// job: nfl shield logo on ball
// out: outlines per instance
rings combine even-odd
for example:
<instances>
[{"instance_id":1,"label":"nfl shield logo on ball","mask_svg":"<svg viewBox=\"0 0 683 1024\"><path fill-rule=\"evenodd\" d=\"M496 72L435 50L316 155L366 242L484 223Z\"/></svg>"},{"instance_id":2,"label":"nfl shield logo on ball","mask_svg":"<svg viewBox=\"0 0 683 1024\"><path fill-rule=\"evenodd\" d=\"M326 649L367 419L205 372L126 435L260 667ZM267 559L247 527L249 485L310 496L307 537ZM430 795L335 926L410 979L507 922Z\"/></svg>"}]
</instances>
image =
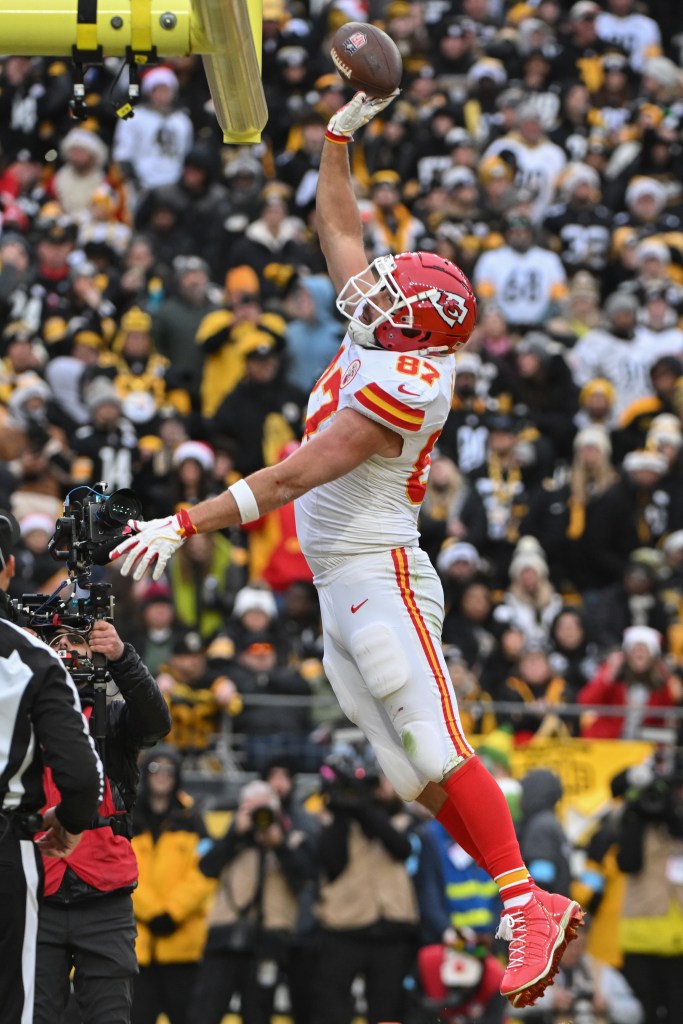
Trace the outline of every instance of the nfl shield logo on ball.
<instances>
[{"instance_id":1,"label":"nfl shield logo on ball","mask_svg":"<svg viewBox=\"0 0 683 1024\"><path fill-rule=\"evenodd\" d=\"M356 32L343 42L343 48L349 55L353 55L367 43L367 36L361 32Z\"/></svg>"}]
</instances>

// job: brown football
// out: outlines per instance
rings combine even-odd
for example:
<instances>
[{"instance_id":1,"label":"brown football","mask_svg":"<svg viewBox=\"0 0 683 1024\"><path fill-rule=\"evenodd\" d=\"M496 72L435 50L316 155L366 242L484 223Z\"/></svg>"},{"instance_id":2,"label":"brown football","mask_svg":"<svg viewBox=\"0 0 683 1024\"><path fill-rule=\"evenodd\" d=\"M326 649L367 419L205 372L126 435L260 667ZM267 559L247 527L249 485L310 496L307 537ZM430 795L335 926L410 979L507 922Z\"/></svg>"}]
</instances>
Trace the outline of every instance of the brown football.
<instances>
[{"instance_id":1,"label":"brown football","mask_svg":"<svg viewBox=\"0 0 683 1024\"><path fill-rule=\"evenodd\" d=\"M342 79L355 89L365 91L368 95L376 97L385 97L392 93L400 84L403 68L401 55L396 45L389 35L371 24L355 22L349 22L338 28L333 38L330 55Z\"/></svg>"}]
</instances>

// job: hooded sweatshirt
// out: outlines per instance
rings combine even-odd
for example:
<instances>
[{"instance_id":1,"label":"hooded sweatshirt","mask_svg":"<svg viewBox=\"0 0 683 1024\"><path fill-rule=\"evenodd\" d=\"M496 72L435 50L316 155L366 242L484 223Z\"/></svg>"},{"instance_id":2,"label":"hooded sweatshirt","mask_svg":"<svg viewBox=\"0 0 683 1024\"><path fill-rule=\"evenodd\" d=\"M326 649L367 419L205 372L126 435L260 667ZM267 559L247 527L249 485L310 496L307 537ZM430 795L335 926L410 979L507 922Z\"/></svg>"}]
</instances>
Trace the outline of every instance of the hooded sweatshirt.
<instances>
[{"instance_id":1,"label":"hooded sweatshirt","mask_svg":"<svg viewBox=\"0 0 683 1024\"><path fill-rule=\"evenodd\" d=\"M287 349L289 364L287 378L289 382L306 391L310 390L335 355L341 343L342 332L338 321L334 315L335 290L328 276L314 275L303 279L302 285L315 303L316 311L313 320L294 319L287 326Z\"/></svg>"},{"instance_id":2,"label":"hooded sweatshirt","mask_svg":"<svg viewBox=\"0 0 683 1024\"><path fill-rule=\"evenodd\" d=\"M537 769L529 772L522 780L520 846L523 858L535 882L543 889L568 896L571 878L569 863L570 851L569 842L555 812L555 807L562 796L562 784L558 776L546 769Z\"/></svg>"}]
</instances>

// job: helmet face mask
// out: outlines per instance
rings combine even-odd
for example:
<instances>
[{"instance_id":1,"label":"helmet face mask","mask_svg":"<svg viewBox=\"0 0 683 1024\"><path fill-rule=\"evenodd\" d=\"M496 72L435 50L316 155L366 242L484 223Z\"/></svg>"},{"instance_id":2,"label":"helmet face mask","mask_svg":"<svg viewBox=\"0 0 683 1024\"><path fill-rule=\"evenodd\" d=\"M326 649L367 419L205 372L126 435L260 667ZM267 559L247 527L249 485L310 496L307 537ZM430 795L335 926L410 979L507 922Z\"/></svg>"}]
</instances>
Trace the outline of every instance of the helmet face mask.
<instances>
[{"instance_id":1,"label":"helmet face mask","mask_svg":"<svg viewBox=\"0 0 683 1024\"><path fill-rule=\"evenodd\" d=\"M362 272L349 279L337 298L337 309L350 321L349 334L353 342L364 347L379 348L400 352L427 351L434 355L441 355L456 351L466 343L476 323L476 300L468 280L456 265L434 253L418 252L378 257Z\"/></svg>"}]
</instances>

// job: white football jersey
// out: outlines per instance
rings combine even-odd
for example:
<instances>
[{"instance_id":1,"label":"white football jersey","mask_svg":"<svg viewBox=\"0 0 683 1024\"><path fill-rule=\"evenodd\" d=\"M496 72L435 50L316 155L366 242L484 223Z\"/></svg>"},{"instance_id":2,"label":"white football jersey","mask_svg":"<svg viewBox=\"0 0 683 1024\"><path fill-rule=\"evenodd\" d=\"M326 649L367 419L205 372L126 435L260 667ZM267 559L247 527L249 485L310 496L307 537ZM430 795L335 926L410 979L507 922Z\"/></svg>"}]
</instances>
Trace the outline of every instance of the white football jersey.
<instances>
[{"instance_id":1,"label":"white football jersey","mask_svg":"<svg viewBox=\"0 0 683 1024\"><path fill-rule=\"evenodd\" d=\"M432 358L414 353L399 354L356 346L347 335L338 353L314 387L309 400L304 443L331 424L339 411L348 407L394 430L404 440L402 452L397 458L374 456L344 476L313 489L295 501L297 535L302 549L316 574L336 565L341 557L372 553L393 548L416 546L418 541L417 518L425 490L433 450L450 410L455 376L455 357L449 356Z\"/></svg>"},{"instance_id":2,"label":"white football jersey","mask_svg":"<svg viewBox=\"0 0 683 1024\"><path fill-rule=\"evenodd\" d=\"M505 135L495 140L484 153L484 158L510 149L517 161L517 170L516 183L517 187L530 191L533 197L532 205L535 221L542 220L554 198L557 182L567 163L567 156L562 148L548 139L535 146L529 146L513 135Z\"/></svg>"},{"instance_id":3,"label":"white football jersey","mask_svg":"<svg viewBox=\"0 0 683 1024\"><path fill-rule=\"evenodd\" d=\"M483 253L476 264L473 281L477 293L490 295L510 324L542 324L551 303L564 297L566 293L566 274L558 254L538 246L533 246L526 252L520 253L506 245Z\"/></svg>"},{"instance_id":4,"label":"white football jersey","mask_svg":"<svg viewBox=\"0 0 683 1024\"><path fill-rule=\"evenodd\" d=\"M661 52L661 34L656 21L648 16L634 12L622 18L606 11L602 11L597 17L595 24L596 33L601 40L614 43L624 50L634 71L641 72L646 59L651 56L658 56Z\"/></svg>"},{"instance_id":5,"label":"white football jersey","mask_svg":"<svg viewBox=\"0 0 683 1024\"><path fill-rule=\"evenodd\" d=\"M663 355L680 355L680 339L679 332L658 335L639 324L632 340L623 340L601 329L591 330L582 337L570 352L569 361L575 381L581 387L594 377L605 377L614 384L616 391L613 413L617 417L631 404L638 399L654 393L650 376L650 368Z\"/></svg>"}]
</instances>

